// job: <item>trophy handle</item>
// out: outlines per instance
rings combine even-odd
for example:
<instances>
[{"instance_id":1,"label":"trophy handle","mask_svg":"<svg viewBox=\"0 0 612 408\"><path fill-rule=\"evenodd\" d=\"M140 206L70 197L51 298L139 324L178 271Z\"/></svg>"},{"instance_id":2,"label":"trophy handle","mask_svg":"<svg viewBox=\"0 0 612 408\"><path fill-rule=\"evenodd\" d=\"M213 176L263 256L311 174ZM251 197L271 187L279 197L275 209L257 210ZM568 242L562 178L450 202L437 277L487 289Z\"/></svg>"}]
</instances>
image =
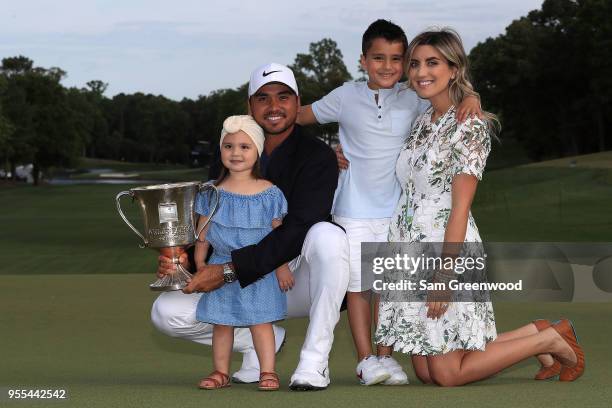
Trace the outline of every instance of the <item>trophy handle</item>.
<instances>
[{"instance_id":1,"label":"trophy handle","mask_svg":"<svg viewBox=\"0 0 612 408\"><path fill-rule=\"evenodd\" d=\"M197 229L195 217L194 218L194 231L196 231L195 236L196 240L199 240L199 237L202 232L211 221L213 217L217 210L220 198L219 192L216 186L211 183L200 183L198 190L201 192L204 190L213 190L215 194L215 201L214 206L211 206L211 210L207 220L201 227L198 231Z\"/></svg>"},{"instance_id":2,"label":"trophy handle","mask_svg":"<svg viewBox=\"0 0 612 408\"><path fill-rule=\"evenodd\" d=\"M144 236L130 223L124 214L121 208L120 202L120 198L125 195L129 195L133 198L134 197L133 192L129 191L123 191L116 195L116 204L119 214L125 223L143 240L143 244L139 244L139 248L144 248L147 246L148 242Z\"/></svg>"}]
</instances>

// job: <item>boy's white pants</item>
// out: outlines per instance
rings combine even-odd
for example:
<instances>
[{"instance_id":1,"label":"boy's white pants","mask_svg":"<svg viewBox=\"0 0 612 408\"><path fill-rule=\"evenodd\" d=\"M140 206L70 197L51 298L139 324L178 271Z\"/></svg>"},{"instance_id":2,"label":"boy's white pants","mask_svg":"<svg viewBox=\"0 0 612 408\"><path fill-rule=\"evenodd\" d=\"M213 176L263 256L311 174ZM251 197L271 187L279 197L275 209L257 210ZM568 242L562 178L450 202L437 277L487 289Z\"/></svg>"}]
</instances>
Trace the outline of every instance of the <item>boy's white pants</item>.
<instances>
[{"instance_id":1,"label":"boy's white pants","mask_svg":"<svg viewBox=\"0 0 612 408\"><path fill-rule=\"evenodd\" d=\"M301 317L310 317L309 325L300 356L300 366L317 367L326 366L334 338L333 331L340 317L340 308L348 286L349 278L348 258L349 254L348 241L346 235L342 229L330 223L320 222L311 227L306 236L300 256L288 264L294 275L295 283L293 289L287 292L288 318ZM151 318L157 329L168 335L185 339L208 345L212 344L212 324L196 321L196 308L202 293L184 294L179 291L161 293L152 305ZM254 349L249 328L235 328L234 351L247 352Z\"/></svg>"}]
</instances>

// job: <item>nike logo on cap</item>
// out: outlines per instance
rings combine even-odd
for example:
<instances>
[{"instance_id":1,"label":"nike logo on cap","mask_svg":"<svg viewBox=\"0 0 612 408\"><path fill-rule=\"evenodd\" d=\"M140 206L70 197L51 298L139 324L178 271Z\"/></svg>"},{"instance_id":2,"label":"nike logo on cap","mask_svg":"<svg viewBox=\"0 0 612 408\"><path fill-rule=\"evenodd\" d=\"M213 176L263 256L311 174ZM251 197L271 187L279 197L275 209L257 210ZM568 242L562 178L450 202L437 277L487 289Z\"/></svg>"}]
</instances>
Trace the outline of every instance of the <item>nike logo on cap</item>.
<instances>
[{"instance_id":1,"label":"nike logo on cap","mask_svg":"<svg viewBox=\"0 0 612 408\"><path fill-rule=\"evenodd\" d=\"M265 72L265 69L262 75L264 77L266 77L271 74L277 72L281 72L283 71L277 70L272 71L268 72Z\"/></svg>"}]
</instances>

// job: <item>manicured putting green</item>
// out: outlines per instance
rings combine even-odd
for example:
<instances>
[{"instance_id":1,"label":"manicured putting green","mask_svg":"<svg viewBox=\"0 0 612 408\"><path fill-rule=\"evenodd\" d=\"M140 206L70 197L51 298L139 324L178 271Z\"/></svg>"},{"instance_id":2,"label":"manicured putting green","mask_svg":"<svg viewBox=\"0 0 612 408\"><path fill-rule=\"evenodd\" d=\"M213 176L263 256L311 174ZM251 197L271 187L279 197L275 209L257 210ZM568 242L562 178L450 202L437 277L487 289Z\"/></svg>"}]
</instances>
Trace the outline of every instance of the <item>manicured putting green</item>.
<instances>
[{"instance_id":1,"label":"manicured putting green","mask_svg":"<svg viewBox=\"0 0 612 408\"><path fill-rule=\"evenodd\" d=\"M567 303L508 303L496 305L498 330L510 329L533 319L566 316L574 320L578 334L586 350L587 372L575 383L539 382L531 379L538 367L534 358L522 363L491 379L471 385L449 389L421 385L410 370L410 385L398 387L359 386L354 374L355 358L345 312L338 327L330 362L332 386L324 392L298 393L287 390L288 380L296 364L306 328L307 319L296 319L283 322L288 331L288 341L278 357L277 366L282 382L282 390L274 393L259 393L253 385L236 385L220 391L202 391L195 388L196 381L211 371L211 348L169 337L155 331L149 320L150 306L156 295L148 291L149 276L141 274L125 275L74 275L3 275L0 288L2 368L0 372L0 387L33 388L62 388L67 390L70 399L56 403L36 401L7 402L4 396L0 397L0 406L13 407L199 407L380 407L574 407L609 407L612 399L609 377L611 367L609 347L612 329L608 322L612 309L612 303L571 304ZM406 355L396 355L404 367L410 366ZM233 368L239 367L239 357L236 353Z\"/></svg>"},{"instance_id":2,"label":"manicured putting green","mask_svg":"<svg viewBox=\"0 0 612 408\"><path fill-rule=\"evenodd\" d=\"M288 342L277 360L284 389L275 393L259 393L252 385L238 385L216 392L197 391L195 382L211 370L210 348L158 334L149 323L150 307L155 295L147 290L156 266L154 251L137 248L138 239L116 214L114 198L119 191L129 189L130 185L78 185L74 186L7 187L0 190L0 276L0 328L0 391L9 388L66 388L70 398L66 401L10 401L0 394L0 406L133 407L301 407L379 407L571 407L611 407L610 371L611 303L505 303L496 305L498 329L502 332L537 318L569 317L574 320L587 354L587 373L577 383L537 382L531 379L538 367L534 360L526 361L491 379L464 387L445 389L420 385L410 370L411 385L402 387L358 387L354 374L355 358L345 312L338 327L330 364L332 387L321 393L295 393L287 391L287 382L296 364L308 320L296 319L282 323L288 330ZM482 237L487 241L612 241L612 169L603 167L577 167L522 167L487 172L479 186L473 209ZM196 180L200 178L189 169L160 170L179 180ZM142 224L136 206L125 200L123 206L136 225ZM407 357L400 356L403 365L409 366ZM240 365L238 355L233 367Z\"/></svg>"}]
</instances>

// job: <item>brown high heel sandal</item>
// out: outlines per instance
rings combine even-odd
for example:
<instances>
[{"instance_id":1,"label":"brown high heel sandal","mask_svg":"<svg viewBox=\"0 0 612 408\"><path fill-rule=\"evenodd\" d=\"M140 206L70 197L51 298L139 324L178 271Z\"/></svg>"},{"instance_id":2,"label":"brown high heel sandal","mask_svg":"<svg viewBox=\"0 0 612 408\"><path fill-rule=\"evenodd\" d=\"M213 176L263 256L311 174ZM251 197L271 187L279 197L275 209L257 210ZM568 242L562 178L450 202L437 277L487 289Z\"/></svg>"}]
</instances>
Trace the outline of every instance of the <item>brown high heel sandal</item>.
<instances>
[{"instance_id":1,"label":"brown high heel sandal","mask_svg":"<svg viewBox=\"0 0 612 408\"><path fill-rule=\"evenodd\" d=\"M277 373L273 372L261 372L260 377L258 389L262 391L277 391L280 387L280 381ZM270 385L263 385L265 383L272 384Z\"/></svg>"},{"instance_id":2,"label":"brown high heel sandal","mask_svg":"<svg viewBox=\"0 0 612 408\"><path fill-rule=\"evenodd\" d=\"M561 371L562 366L560 362L553 357L553 364L550 366L546 366L542 365L540 369L536 374L534 378L536 380L547 380L555 377L559 375ZM548 320L543 319L539 319L532 322L535 325L539 332L551 327L552 323Z\"/></svg>"},{"instance_id":3,"label":"brown high heel sandal","mask_svg":"<svg viewBox=\"0 0 612 408\"><path fill-rule=\"evenodd\" d=\"M228 374L223 373L217 370L215 370L205 378L204 378L199 382L198 386L200 389L211 390L225 388L231 386L230 382L230 378ZM220 376L222 380L221 382L216 378L212 377L216 375ZM204 385L205 382L209 382L213 384L210 385Z\"/></svg>"},{"instance_id":4,"label":"brown high heel sandal","mask_svg":"<svg viewBox=\"0 0 612 408\"><path fill-rule=\"evenodd\" d=\"M563 319L557 323L552 325L552 328L556 330L572 349L576 355L577 361L575 365L573 366L562 365L561 372L559 378L560 381L573 381L583 375L585 368L584 350L583 349L578 342L573 324L568 319Z\"/></svg>"}]
</instances>

